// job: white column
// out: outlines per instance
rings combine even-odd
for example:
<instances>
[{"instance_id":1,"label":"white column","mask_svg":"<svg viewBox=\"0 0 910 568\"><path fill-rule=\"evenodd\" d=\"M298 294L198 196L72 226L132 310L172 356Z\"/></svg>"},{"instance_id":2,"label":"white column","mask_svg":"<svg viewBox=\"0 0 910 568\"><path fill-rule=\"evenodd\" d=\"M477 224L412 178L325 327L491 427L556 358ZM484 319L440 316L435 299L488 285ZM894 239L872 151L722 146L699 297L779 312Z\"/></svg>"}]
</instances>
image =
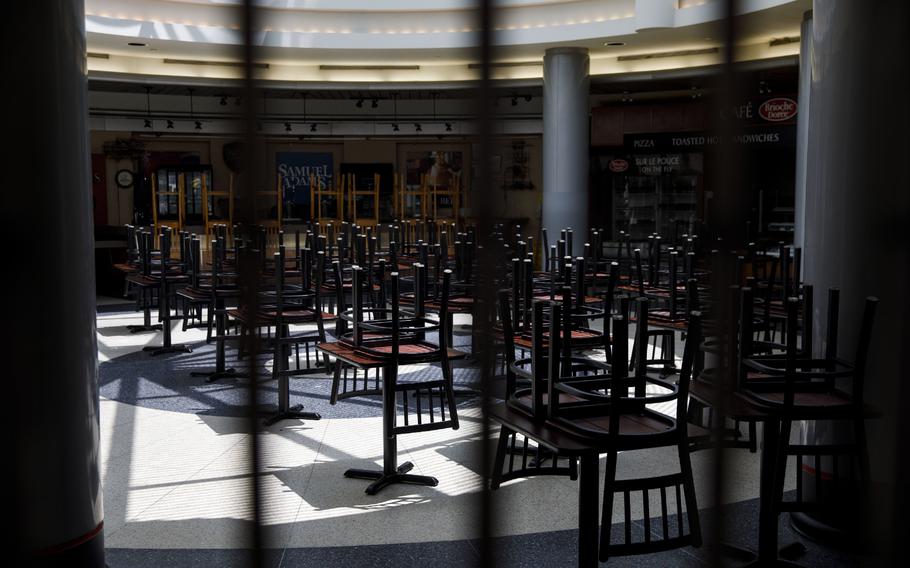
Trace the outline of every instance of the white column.
<instances>
[{"instance_id":1,"label":"white column","mask_svg":"<svg viewBox=\"0 0 910 568\"><path fill-rule=\"evenodd\" d=\"M3 73L8 79L7 130L17 141L6 148L7 191L3 191L0 221L9 239L3 280L10 287L4 296L5 358L4 375L8 391L4 404L11 425L6 466L12 475L12 499L5 503L6 519L12 523L17 555L27 557L9 565L33 565L35 554L40 554L40 566L104 567L102 494L99 467L100 458L93 230L88 139L85 16L83 0L33 1L4 4L4 19L13 24L5 28L6 57Z\"/></svg>"},{"instance_id":2,"label":"white column","mask_svg":"<svg viewBox=\"0 0 910 568\"><path fill-rule=\"evenodd\" d=\"M546 51L544 59L543 86L543 191L542 226L547 229L551 245L557 238L563 228L572 228L576 236L573 242L576 254L581 254L588 233L589 127L589 58L587 48L552 48Z\"/></svg>"},{"instance_id":3,"label":"white column","mask_svg":"<svg viewBox=\"0 0 910 568\"><path fill-rule=\"evenodd\" d=\"M805 247L806 178L809 138L811 86L812 36L812 12L808 11L804 15L801 27L801 40L799 64L798 103L796 162L795 196L794 215L794 245L798 247Z\"/></svg>"}]
</instances>

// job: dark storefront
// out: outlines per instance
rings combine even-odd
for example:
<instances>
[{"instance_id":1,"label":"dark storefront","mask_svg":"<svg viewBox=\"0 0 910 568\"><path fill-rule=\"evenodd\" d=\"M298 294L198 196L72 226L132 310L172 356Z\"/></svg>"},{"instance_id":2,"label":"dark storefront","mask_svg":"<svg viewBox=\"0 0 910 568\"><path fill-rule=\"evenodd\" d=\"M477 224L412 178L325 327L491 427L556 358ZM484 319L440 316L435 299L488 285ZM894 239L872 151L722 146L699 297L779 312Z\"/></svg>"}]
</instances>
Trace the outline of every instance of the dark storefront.
<instances>
[{"instance_id":1,"label":"dark storefront","mask_svg":"<svg viewBox=\"0 0 910 568\"><path fill-rule=\"evenodd\" d=\"M723 214L712 210L711 201L722 188L713 184L710 173L717 159L714 150L722 142L718 134L709 130L708 117L701 102L668 103L634 107L595 107L592 131L592 209L594 222L609 229L614 239L624 230L637 240L656 232L674 240L681 235L698 231L701 225L709 223L711 215ZM743 178L749 180L750 237L756 239L790 240L792 236L796 153L796 95L762 97L749 101L725 114L722 118L738 120L733 142L744 145Z\"/></svg>"}]
</instances>

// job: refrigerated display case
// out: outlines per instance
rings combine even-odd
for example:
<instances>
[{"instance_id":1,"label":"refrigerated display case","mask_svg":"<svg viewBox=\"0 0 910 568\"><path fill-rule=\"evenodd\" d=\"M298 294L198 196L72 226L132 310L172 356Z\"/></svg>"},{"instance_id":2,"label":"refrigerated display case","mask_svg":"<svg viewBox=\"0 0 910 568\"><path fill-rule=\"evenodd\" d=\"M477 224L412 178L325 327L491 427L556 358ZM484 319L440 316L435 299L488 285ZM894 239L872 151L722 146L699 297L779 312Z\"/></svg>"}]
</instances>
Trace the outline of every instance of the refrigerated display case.
<instances>
[{"instance_id":1,"label":"refrigerated display case","mask_svg":"<svg viewBox=\"0 0 910 568\"><path fill-rule=\"evenodd\" d=\"M694 232L696 221L699 217L698 205L702 179L702 156L699 152L698 153L633 155L626 158L617 158L628 166L624 171L612 173L612 228L613 238L617 238L621 230L631 234L633 239L643 239L656 232L676 241L682 234L690 234Z\"/></svg>"}]
</instances>

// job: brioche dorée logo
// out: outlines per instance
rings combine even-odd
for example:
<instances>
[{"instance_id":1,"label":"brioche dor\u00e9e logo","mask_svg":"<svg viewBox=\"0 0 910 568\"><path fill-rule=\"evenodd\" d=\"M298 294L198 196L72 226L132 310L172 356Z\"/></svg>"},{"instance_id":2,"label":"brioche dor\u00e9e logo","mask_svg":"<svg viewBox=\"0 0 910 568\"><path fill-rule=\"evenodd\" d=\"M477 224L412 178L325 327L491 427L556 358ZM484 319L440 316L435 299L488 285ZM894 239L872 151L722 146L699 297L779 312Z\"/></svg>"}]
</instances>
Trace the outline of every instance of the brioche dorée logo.
<instances>
[{"instance_id":1,"label":"brioche dor\u00e9e logo","mask_svg":"<svg viewBox=\"0 0 910 568\"><path fill-rule=\"evenodd\" d=\"M626 171L629 167L629 163L627 160L620 158L615 158L609 162L608 167L613 172L622 172Z\"/></svg>"},{"instance_id":2,"label":"brioche dor\u00e9e logo","mask_svg":"<svg viewBox=\"0 0 910 568\"><path fill-rule=\"evenodd\" d=\"M761 104L758 111L761 118L767 121L774 122L779 122L788 120L794 117L797 113L797 102L789 98L780 97L766 100Z\"/></svg>"}]
</instances>

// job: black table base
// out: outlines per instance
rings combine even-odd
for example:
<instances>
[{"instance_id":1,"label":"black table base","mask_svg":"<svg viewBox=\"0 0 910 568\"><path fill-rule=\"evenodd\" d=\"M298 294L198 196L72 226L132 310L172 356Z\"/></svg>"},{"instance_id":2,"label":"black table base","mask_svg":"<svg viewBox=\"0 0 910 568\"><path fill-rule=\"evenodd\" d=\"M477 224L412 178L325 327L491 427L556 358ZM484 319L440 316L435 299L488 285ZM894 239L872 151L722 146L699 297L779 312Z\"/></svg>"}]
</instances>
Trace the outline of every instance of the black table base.
<instances>
[{"instance_id":1,"label":"black table base","mask_svg":"<svg viewBox=\"0 0 910 568\"><path fill-rule=\"evenodd\" d=\"M194 371L190 373L191 376L196 377L205 377L206 382L210 383L221 379L232 378L248 378L248 374L236 371L233 367L221 370L205 371Z\"/></svg>"},{"instance_id":2,"label":"black table base","mask_svg":"<svg viewBox=\"0 0 910 568\"><path fill-rule=\"evenodd\" d=\"M304 420L320 420L322 416L317 413L303 411L303 405L299 404L290 407L286 410L282 411L280 410L262 421L264 426L271 426L280 421L297 419Z\"/></svg>"},{"instance_id":3,"label":"black table base","mask_svg":"<svg viewBox=\"0 0 910 568\"><path fill-rule=\"evenodd\" d=\"M148 325L146 324L132 324L125 327L131 332L129 333L138 333L154 331L158 331L162 330L161 324Z\"/></svg>"},{"instance_id":4,"label":"black table base","mask_svg":"<svg viewBox=\"0 0 910 568\"><path fill-rule=\"evenodd\" d=\"M435 477L411 474L407 473L415 466L410 462L405 462L390 472L383 470L379 471L375 470L356 469L356 468L345 471L344 476L348 478L375 480L365 489L365 493L369 495L374 495L387 486L394 484L408 484L435 487L439 482Z\"/></svg>"},{"instance_id":5,"label":"black table base","mask_svg":"<svg viewBox=\"0 0 910 568\"><path fill-rule=\"evenodd\" d=\"M168 344L170 345L154 346L145 346L142 351L149 352L151 356L156 356L171 353L191 353L193 349L185 345L178 345Z\"/></svg>"}]
</instances>

